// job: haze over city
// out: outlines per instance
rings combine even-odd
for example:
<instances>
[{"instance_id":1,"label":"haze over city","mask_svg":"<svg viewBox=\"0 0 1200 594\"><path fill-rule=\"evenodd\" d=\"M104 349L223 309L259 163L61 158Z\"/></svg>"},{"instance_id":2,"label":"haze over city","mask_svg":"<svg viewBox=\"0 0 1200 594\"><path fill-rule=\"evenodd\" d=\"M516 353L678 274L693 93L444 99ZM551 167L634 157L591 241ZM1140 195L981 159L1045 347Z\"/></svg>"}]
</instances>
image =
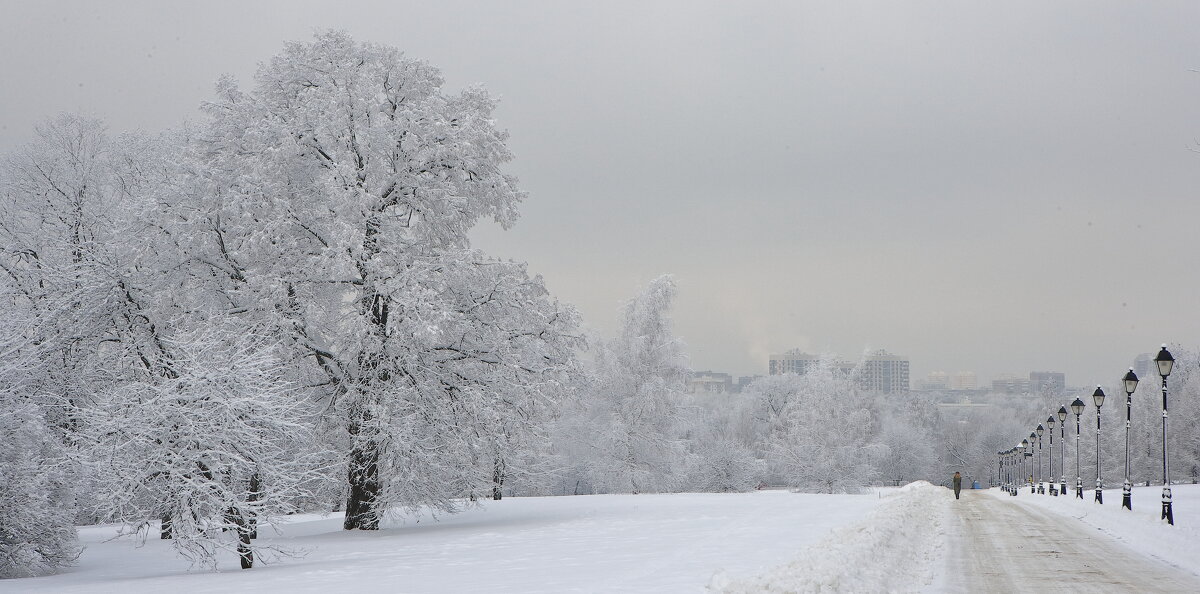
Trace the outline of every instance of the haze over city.
<instances>
[{"instance_id":1,"label":"haze over city","mask_svg":"<svg viewBox=\"0 0 1200 594\"><path fill-rule=\"evenodd\" d=\"M1063 371L1072 386L1112 381L1139 355L1166 341L1190 345L1200 326L1192 308L1200 295L1191 230L1200 216L1195 190L1200 180L1200 39L1193 33L1200 7L1190 2L757 3L519 2L498 4L381 2L3 3L0 7L0 52L7 56L0 98L0 152L12 152L31 138L34 124L59 111L80 111L103 119L113 131L166 129L195 118L218 76L227 72L243 82L287 40L304 39L318 26L345 30L362 41L391 45L441 68L451 90L480 82L502 100L494 116L516 157L510 168L529 194L511 231L484 224L472 234L476 245L495 255L527 262L556 296L579 307L587 324L609 332L619 304L660 273L673 273L680 287L674 317L694 367L745 375L766 373L767 355L793 348L855 357L866 349L884 349L910 357L914 380L932 371L976 371L982 384L1004 372Z\"/></svg>"}]
</instances>

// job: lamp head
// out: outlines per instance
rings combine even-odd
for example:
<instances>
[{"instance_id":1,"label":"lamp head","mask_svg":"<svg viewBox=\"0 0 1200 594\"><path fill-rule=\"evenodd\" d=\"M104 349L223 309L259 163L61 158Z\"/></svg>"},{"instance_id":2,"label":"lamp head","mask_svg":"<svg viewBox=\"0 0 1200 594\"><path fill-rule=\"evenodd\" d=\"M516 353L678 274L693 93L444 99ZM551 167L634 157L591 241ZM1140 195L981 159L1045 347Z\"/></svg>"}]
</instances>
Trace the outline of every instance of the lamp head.
<instances>
[{"instance_id":1,"label":"lamp head","mask_svg":"<svg viewBox=\"0 0 1200 594\"><path fill-rule=\"evenodd\" d=\"M1171 354L1167 349L1164 343L1155 359L1159 370L1159 374L1164 378L1171 374L1174 361L1174 359Z\"/></svg>"},{"instance_id":2,"label":"lamp head","mask_svg":"<svg viewBox=\"0 0 1200 594\"><path fill-rule=\"evenodd\" d=\"M1123 379L1125 390L1130 395L1135 392L1139 381L1139 379L1131 367L1125 375Z\"/></svg>"}]
</instances>

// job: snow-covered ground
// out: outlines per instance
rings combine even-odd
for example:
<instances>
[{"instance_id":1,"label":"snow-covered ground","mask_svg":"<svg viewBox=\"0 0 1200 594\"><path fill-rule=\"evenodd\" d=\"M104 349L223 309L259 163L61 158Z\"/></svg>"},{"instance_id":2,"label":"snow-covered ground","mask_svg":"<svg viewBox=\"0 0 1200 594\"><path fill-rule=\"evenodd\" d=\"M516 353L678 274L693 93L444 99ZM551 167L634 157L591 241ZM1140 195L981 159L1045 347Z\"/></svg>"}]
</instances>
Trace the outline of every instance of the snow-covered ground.
<instances>
[{"instance_id":1,"label":"snow-covered ground","mask_svg":"<svg viewBox=\"0 0 1200 594\"><path fill-rule=\"evenodd\" d=\"M818 495L768 491L739 494L685 494L510 498L458 514L407 521L373 533L341 531L341 516L297 516L266 542L307 550L307 555L241 571L232 557L216 572L191 568L173 554L167 542L150 538L140 548L130 540L108 541L115 531L114 527L87 527L80 530L86 548L75 568L56 576L0 582L0 590L7 592L289 592L383 591L394 592L703 592L716 575L722 583L749 578L796 560L809 545L821 543L834 529L853 526L903 493L893 489L864 495ZM830 549L828 555L845 555L845 551Z\"/></svg>"},{"instance_id":2,"label":"snow-covered ground","mask_svg":"<svg viewBox=\"0 0 1200 594\"><path fill-rule=\"evenodd\" d=\"M411 518L376 532L342 532L340 516L297 515L276 534L266 529L263 542L307 552L243 572L230 556L217 572L194 568L174 555L166 541L110 540L116 530L113 526L82 527L80 537L86 548L76 567L55 577L0 581L2 592L294 592L670 592L951 591L945 578L948 534L954 532L956 503L947 489L916 482L904 488L881 489L865 495L819 495L769 491L740 494L618 495L506 499L450 516ZM970 494L1060 515L1063 520L1099 532L1127 547L1132 555L1147 555L1196 575L1194 552L1200 544L1200 484L1174 487L1176 526L1158 521L1160 487L1136 488L1133 513L1120 508L1120 490L1106 490L1104 506L1094 504L1090 490L1085 500L1023 493L1014 499L995 489Z\"/></svg>"}]
</instances>

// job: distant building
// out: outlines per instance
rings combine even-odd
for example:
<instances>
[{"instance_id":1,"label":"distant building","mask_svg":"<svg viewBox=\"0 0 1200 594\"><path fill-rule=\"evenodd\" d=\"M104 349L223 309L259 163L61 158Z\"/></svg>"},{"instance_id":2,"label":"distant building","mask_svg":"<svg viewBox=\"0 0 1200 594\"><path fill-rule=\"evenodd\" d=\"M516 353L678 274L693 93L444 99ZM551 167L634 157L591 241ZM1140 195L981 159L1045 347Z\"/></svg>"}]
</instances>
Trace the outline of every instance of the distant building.
<instances>
[{"instance_id":1,"label":"distant building","mask_svg":"<svg viewBox=\"0 0 1200 594\"><path fill-rule=\"evenodd\" d=\"M888 353L882 349L864 357L861 366L861 373L859 377L859 383L864 389L888 393L907 392L910 388L909 374L910 368L910 363L907 357Z\"/></svg>"},{"instance_id":2,"label":"distant building","mask_svg":"<svg viewBox=\"0 0 1200 594\"><path fill-rule=\"evenodd\" d=\"M688 392L695 394L699 393L720 394L729 394L735 392L732 376L728 374L710 371L697 371L692 373L688 381Z\"/></svg>"},{"instance_id":3,"label":"distant building","mask_svg":"<svg viewBox=\"0 0 1200 594\"><path fill-rule=\"evenodd\" d=\"M735 385L736 391L740 393L749 385L763 376L761 375L753 375L751 376L743 376L739 377Z\"/></svg>"},{"instance_id":4,"label":"distant building","mask_svg":"<svg viewBox=\"0 0 1200 594\"><path fill-rule=\"evenodd\" d=\"M802 375L817 367L820 362L820 356L808 354L794 349L781 354L771 354L769 361L769 375L780 375L791 373Z\"/></svg>"},{"instance_id":5,"label":"distant building","mask_svg":"<svg viewBox=\"0 0 1200 594\"><path fill-rule=\"evenodd\" d=\"M1134 361L1132 367L1135 373L1140 379L1148 377L1152 373L1157 376L1157 367L1152 367L1153 363L1153 356L1149 353L1142 353L1137 356Z\"/></svg>"},{"instance_id":6,"label":"distant building","mask_svg":"<svg viewBox=\"0 0 1200 594\"><path fill-rule=\"evenodd\" d=\"M1062 392L1065 388L1065 374L1057 372L1031 372L1029 375L1029 387L1031 392L1039 393L1044 392Z\"/></svg>"},{"instance_id":7,"label":"distant building","mask_svg":"<svg viewBox=\"0 0 1200 594\"><path fill-rule=\"evenodd\" d=\"M950 386L951 390L973 390L977 389L977 377L975 373L970 371L957 372L952 378Z\"/></svg>"},{"instance_id":8,"label":"distant building","mask_svg":"<svg viewBox=\"0 0 1200 594\"><path fill-rule=\"evenodd\" d=\"M910 388L910 363L907 357L889 353L883 350L879 350L864 357L860 364L837 360L834 364L840 372L849 374L858 369L856 377L859 384L863 389L888 393L907 392ZM821 356L808 354L795 349L781 354L770 355L769 370L770 375L779 375L787 373L804 374L816 368L821 362Z\"/></svg>"},{"instance_id":9,"label":"distant building","mask_svg":"<svg viewBox=\"0 0 1200 594\"><path fill-rule=\"evenodd\" d=\"M921 384L922 389L929 390L946 390L950 388L950 375L943 371L934 371L927 374L926 378Z\"/></svg>"},{"instance_id":10,"label":"distant building","mask_svg":"<svg viewBox=\"0 0 1200 594\"><path fill-rule=\"evenodd\" d=\"M1031 385L1030 380L1010 374L1002 374L992 381L992 391L1007 394L1028 394L1031 390Z\"/></svg>"}]
</instances>

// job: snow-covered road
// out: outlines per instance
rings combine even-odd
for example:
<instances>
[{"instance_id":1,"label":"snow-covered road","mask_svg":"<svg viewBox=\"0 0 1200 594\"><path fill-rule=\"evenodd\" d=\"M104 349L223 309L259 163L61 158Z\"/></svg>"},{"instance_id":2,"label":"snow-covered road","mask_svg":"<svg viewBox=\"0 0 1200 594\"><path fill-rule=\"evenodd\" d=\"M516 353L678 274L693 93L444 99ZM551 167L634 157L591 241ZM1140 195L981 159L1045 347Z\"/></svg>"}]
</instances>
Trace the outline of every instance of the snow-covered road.
<instances>
[{"instance_id":1,"label":"snow-covered road","mask_svg":"<svg viewBox=\"0 0 1200 594\"><path fill-rule=\"evenodd\" d=\"M1191 573L1139 553L1100 531L1086 526L1075 519L1003 496L993 491L964 491L962 499L956 501L947 528L947 566L939 590L950 592L1016 592L1020 591L1063 592L1200 592L1200 579ZM1038 497L1023 493L1018 497Z\"/></svg>"}]
</instances>

